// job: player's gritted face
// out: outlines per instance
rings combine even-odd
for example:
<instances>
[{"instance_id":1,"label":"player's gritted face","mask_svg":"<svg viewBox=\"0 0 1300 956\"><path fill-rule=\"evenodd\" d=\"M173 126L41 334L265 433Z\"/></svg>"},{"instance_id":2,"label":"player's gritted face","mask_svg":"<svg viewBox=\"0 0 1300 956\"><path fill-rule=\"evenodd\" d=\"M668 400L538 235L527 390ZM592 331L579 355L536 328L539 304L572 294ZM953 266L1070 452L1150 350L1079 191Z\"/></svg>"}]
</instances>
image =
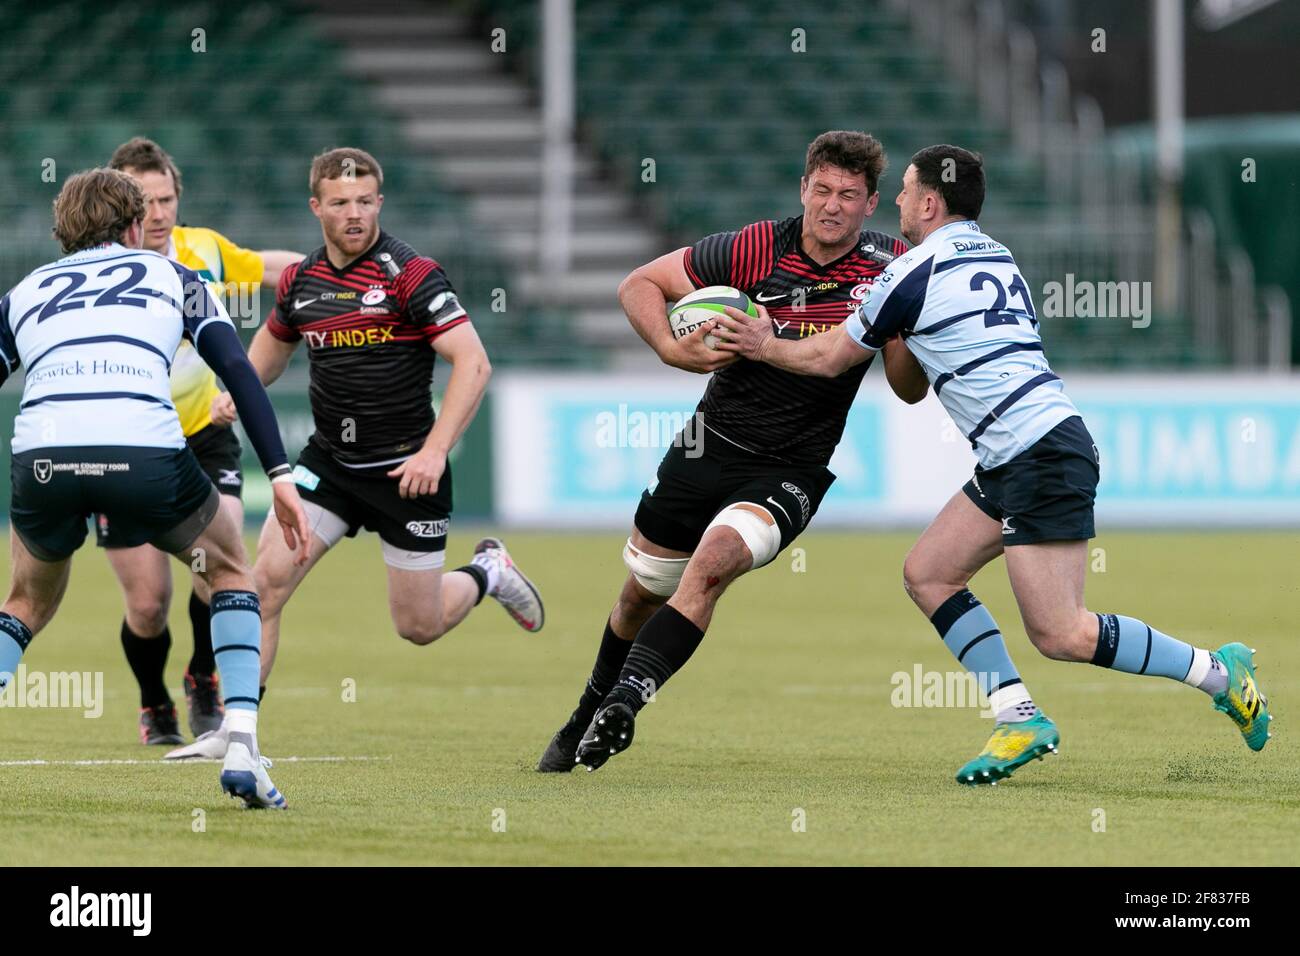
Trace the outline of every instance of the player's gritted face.
<instances>
[{"instance_id":1,"label":"player's gritted face","mask_svg":"<svg viewBox=\"0 0 1300 956\"><path fill-rule=\"evenodd\" d=\"M165 255L169 248L172 231L176 224L178 213L178 199L174 181L170 172L125 168L125 172L137 181L143 191L146 203L146 213L143 223L143 248Z\"/></svg>"},{"instance_id":2,"label":"player's gritted face","mask_svg":"<svg viewBox=\"0 0 1300 956\"><path fill-rule=\"evenodd\" d=\"M322 179L318 186L319 195L311 198L311 208L320 221L326 244L338 250L344 257L355 258L373 244L379 232L378 219L383 199L378 190L378 181L372 175L351 178Z\"/></svg>"},{"instance_id":3,"label":"player's gritted face","mask_svg":"<svg viewBox=\"0 0 1300 956\"><path fill-rule=\"evenodd\" d=\"M823 247L849 246L856 241L865 220L874 210L879 195L869 193L865 173L851 173L839 167L824 165L801 180L801 200L804 211L804 231Z\"/></svg>"}]
</instances>

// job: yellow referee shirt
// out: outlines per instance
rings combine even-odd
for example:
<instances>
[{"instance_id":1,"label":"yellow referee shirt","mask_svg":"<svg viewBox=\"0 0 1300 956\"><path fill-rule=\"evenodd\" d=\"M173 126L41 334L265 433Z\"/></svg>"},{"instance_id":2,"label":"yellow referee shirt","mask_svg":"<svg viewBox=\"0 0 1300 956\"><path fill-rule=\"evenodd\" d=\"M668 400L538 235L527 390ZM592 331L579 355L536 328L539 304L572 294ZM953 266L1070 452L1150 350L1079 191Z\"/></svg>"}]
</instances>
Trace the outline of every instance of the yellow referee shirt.
<instances>
[{"instance_id":1,"label":"yellow referee shirt","mask_svg":"<svg viewBox=\"0 0 1300 956\"><path fill-rule=\"evenodd\" d=\"M225 296L228 288L244 283L260 287L264 272L264 264L259 252L241 248L212 229L178 226L172 230L170 258L195 271L213 287L213 293ZM211 403L219 391L214 373L208 368L190 342L182 340L173 361L170 381L172 398L185 436L193 435L211 423Z\"/></svg>"}]
</instances>

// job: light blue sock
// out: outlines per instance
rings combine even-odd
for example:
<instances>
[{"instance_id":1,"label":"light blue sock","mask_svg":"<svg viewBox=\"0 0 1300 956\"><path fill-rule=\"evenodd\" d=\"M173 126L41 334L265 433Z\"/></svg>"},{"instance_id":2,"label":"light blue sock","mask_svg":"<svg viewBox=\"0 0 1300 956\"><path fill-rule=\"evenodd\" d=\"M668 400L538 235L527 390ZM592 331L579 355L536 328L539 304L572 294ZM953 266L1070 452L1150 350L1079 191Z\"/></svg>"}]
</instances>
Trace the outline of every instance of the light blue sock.
<instances>
[{"instance_id":1,"label":"light blue sock","mask_svg":"<svg viewBox=\"0 0 1300 956\"><path fill-rule=\"evenodd\" d=\"M0 612L0 689L4 688L16 672L22 656L33 637L32 632L21 620L5 612Z\"/></svg>"},{"instance_id":2,"label":"light blue sock","mask_svg":"<svg viewBox=\"0 0 1300 956\"><path fill-rule=\"evenodd\" d=\"M998 625L984 606L969 590L964 589L955 594L936 610L931 620L946 646L962 666L976 675L981 690L988 698L999 721L1028 719L1034 715L1036 709L1008 652Z\"/></svg>"},{"instance_id":3,"label":"light blue sock","mask_svg":"<svg viewBox=\"0 0 1300 956\"><path fill-rule=\"evenodd\" d=\"M227 709L257 711L259 690L261 626L259 598L251 591L225 590L213 593L211 603L211 632L213 649L222 684L224 703Z\"/></svg>"},{"instance_id":4,"label":"light blue sock","mask_svg":"<svg viewBox=\"0 0 1300 956\"><path fill-rule=\"evenodd\" d=\"M1099 632L1097 647L1091 662L1095 665L1134 674L1160 676L1184 682L1189 675L1198 650L1193 646L1169 636L1134 618L1111 614L1098 614Z\"/></svg>"}]
</instances>

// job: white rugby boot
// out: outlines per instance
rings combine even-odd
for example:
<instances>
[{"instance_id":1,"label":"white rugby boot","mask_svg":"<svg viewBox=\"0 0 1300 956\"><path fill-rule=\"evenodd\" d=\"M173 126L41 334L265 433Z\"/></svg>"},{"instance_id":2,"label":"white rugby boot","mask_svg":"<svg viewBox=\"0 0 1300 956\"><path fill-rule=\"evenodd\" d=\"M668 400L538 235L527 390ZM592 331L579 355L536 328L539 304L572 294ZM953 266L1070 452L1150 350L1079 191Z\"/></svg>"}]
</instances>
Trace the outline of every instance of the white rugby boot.
<instances>
[{"instance_id":1,"label":"white rugby boot","mask_svg":"<svg viewBox=\"0 0 1300 956\"><path fill-rule=\"evenodd\" d=\"M489 578L488 595L494 598L521 627L530 632L540 631L544 623L544 606L538 590L514 563L501 540L493 537L486 537L475 546L475 556L472 563L484 569Z\"/></svg>"},{"instance_id":2,"label":"white rugby boot","mask_svg":"<svg viewBox=\"0 0 1300 956\"><path fill-rule=\"evenodd\" d=\"M222 790L234 797L243 800L245 807L251 809L287 809L287 802L274 786L266 770L271 762L259 755L254 734L241 731L231 731L229 735L229 743L220 778Z\"/></svg>"},{"instance_id":3,"label":"white rugby boot","mask_svg":"<svg viewBox=\"0 0 1300 956\"><path fill-rule=\"evenodd\" d=\"M177 760L200 759L218 760L226 757L230 740L230 731L224 722L218 729L203 733L191 744L173 749L164 755L164 760Z\"/></svg>"}]
</instances>

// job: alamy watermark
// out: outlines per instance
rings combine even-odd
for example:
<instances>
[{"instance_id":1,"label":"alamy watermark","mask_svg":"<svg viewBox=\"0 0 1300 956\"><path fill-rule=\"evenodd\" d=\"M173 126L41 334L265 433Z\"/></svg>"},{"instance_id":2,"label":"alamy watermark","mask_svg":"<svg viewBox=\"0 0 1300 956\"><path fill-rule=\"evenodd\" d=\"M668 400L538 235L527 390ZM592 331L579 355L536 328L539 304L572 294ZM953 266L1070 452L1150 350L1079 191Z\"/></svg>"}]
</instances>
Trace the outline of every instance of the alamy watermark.
<instances>
[{"instance_id":1,"label":"alamy watermark","mask_svg":"<svg viewBox=\"0 0 1300 956\"><path fill-rule=\"evenodd\" d=\"M1049 318L1129 318L1133 328L1147 328L1151 323L1152 283L1148 281L1127 281L1097 282L1077 279L1073 273L1066 273L1065 283L1053 281L1044 284L1041 311L1042 316Z\"/></svg>"},{"instance_id":2,"label":"alamy watermark","mask_svg":"<svg viewBox=\"0 0 1300 956\"><path fill-rule=\"evenodd\" d=\"M35 708L80 709L87 719L98 719L103 713L103 692L104 672L56 672L28 671L25 665L19 664L16 673L0 672L0 708Z\"/></svg>"},{"instance_id":3,"label":"alamy watermark","mask_svg":"<svg viewBox=\"0 0 1300 956\"><path fill-rule=\"evenodd\" d=\"M114 927L129 928L136 937L151 935L152 894L148 892L83 892L77 884L68 891L51 895L49 923L53 927L67 928L90 927Z\"/></svg>"},{"instance_id":4,"label":"alamy watermark","mask_svg":"<svg viewBox=\"0 0 1300 956\"><path fill-rule=\"evenodd\" d=\"M704 454L704 427L702 414L677 411L646 411L630 409L627 403L620 403L615 411L602 411L596 415L595 443L598 448L666 448L672 446L684 447L686 458L699 458Z\"/></svg>"},{"instance_id":5,"label":"alamy watermark","mask_svg":"<svg viewBox=\"0 0 1300 956\"><path fill-rule=\"evenodd\" d=\"M981 675L974 672L946 671L925 671L920 663L915 663L912 671L897 671L891 677L891 705L896 708L931 707L980 708L980 717L992 718L996 715L987 697L982 691L980 678L984 677L990 687L998 687L998 675L994 673Z\"/></svg>"}]
</instances>

